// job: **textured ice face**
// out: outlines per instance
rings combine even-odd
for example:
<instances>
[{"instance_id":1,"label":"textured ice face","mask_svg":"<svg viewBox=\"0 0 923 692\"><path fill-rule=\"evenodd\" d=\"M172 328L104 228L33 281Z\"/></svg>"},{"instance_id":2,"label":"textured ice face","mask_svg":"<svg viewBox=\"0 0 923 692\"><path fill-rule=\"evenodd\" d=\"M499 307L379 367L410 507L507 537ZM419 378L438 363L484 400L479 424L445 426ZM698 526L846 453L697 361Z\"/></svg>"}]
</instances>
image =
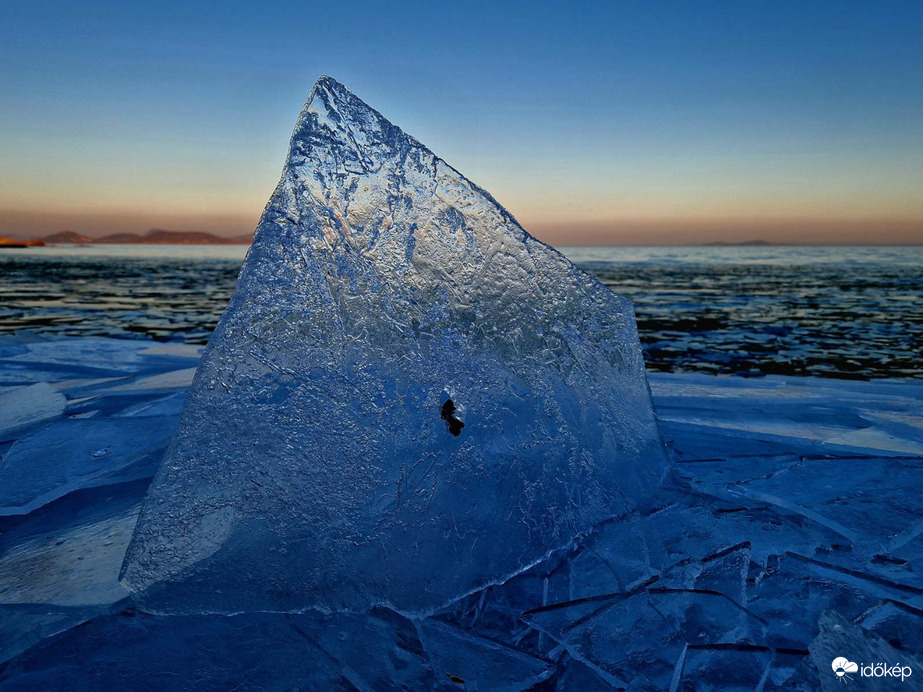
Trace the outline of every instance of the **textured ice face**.
<instances>
[{"instance_id":1,"label":"textured ice face","mask_svg":"<svg viewBox=\"0 0 923 692\"><path fill-rule=\"evenodd\" d=\"M174 441L150 489L123 568L123 580L152 609L172 612L363 608L378 602L418 614L517 573L603 520L646 506L659 489L667 464L657 430L630 304L569 263L562 255L528 235L494 199L329 77L318 80L298 121L281 180L264 213L232 299L206 350Z\"/></svg>"}]
</instances>

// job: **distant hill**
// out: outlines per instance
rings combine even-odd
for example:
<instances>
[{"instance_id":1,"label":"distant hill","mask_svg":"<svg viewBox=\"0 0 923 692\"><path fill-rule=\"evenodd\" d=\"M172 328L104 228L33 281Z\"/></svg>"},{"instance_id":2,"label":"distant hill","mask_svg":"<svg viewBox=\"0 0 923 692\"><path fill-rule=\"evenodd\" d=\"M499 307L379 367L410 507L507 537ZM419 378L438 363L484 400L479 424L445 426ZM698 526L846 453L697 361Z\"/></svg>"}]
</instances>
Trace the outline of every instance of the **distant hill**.
<instances>
[{"instance_id":1,"label":"distant hill","mask_svg":"<svg viewBox=\"0 0 923 692\"><path fill-rule=\"evenodd\" d=\"M117 233L104 236L100 238L93 239L92 243L101 244L139 244L145 242L140 234L126 233Z\"/></svg>"},{"instance_id":2,"label":"distant hill","mask_svg":"<svg viewBox=\"0 0 923 692\"><path fill-rule=\"evenodd\" d=\"M769 246L773 244L768 241L757 238L757 240L753 240L737 242L732 242L718 241L706 243L703 245L708 247L723 246Z\"/></svg>"},{"instance_id":3,"label":"distant hill","mask_svg":"<svg viewBox=\"0 0 923 692\"><path fill-rule=\"evenodd\" d=\"M61 232L49 235L42 238L43 241L48 244L84 244L93 242L93 238L71 231L63 231Z\"/></svg>"},{"instance_id":4,"label":"distant hill","mask_svg":"<svg viewBox=\"0 0 923 692\"><path fill-rule=\"evenodd\" d=\"M161 229L151 229L142 235L130 233L115 233L91 241L97 244L178 244L203 245L250 244L252 236L240 236L232 238L218 236L211 233L198 231L173 231Z\"/></svg>"}]
</instances>

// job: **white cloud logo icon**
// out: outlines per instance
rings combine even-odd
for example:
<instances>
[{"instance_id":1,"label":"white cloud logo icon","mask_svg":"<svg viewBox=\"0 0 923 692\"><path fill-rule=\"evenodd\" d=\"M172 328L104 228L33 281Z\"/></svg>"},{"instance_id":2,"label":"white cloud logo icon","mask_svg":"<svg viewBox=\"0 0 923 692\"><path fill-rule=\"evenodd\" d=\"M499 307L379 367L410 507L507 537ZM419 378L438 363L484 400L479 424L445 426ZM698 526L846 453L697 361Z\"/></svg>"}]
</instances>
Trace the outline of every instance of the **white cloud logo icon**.
<instances>
[{"instance_id":1,"label":"white cloud logo icon","mask_svg":"<svg viewBox=\"0 0 923 692\"><path fill-rule=\"evenodd\" d=\"M843 657L838 657L832 661L832 669L839 678L848 677L847 673L854 673L858 672L858 666L855 662L851 662L847 659Z\"/></svg>"}]
</instances>

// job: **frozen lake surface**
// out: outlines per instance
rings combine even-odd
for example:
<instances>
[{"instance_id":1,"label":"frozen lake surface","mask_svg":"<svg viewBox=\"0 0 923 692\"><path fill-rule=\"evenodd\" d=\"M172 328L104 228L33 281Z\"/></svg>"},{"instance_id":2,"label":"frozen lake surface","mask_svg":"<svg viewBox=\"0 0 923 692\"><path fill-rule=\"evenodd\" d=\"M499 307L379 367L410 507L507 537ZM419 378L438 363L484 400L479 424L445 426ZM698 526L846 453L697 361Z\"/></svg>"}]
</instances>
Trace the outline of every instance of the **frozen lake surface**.
<instances>
[{"instance_id":1,"label":"frozen lake surface","mask_svg":"<svg viewBox=\"0 0 923 692\"><path fill-rule=\"evenodd\" d=\"M923 377L923 361L918 357L923 341L923 247L769 247L562 248L570 259L634 303L645 359L650 371L746 375L777 374L843 378ZM124 245L0 250L0 333L26 329L40 333L79 336L111 336L206 343L232 292L246 247Z\"/></svg>"},{"instance_id":2,"label":"frozen lake surface","mask_svg":"<svg viewBox=\"0 0 923 692\"><path fill-rule=\"evenodd\" d=\"M673 479L651 511L602 522L592 532L517 576L472 594L423 618L379 607L365 613L302 612L159 616L137 607L117 578L148 485L176 426L202 347L140 339L6 337L0 343L0 689L132 689L243 688L422 689L441 687L488 690L649 688L654 689L836 689L829 662L836 656L906 665L923 676L923 501L923 382L907 379L857 381L772 375L755 379L655 372L650 379L663 435L674 466ZM623 545L644 545L644 559L627 559Z\"/></svg>"}]
</instances>

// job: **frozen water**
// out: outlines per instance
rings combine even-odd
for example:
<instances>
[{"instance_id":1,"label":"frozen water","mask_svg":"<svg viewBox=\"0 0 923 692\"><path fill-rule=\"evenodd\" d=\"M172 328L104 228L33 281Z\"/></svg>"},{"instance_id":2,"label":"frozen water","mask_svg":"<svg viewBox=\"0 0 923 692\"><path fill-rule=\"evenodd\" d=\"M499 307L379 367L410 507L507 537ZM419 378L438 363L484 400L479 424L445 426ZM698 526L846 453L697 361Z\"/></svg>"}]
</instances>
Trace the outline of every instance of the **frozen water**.
<instances>
[{"instance_id":1,"label":"frozen water","mask_svg":"<svg viewBox=\"0 0 923 692\"><path fill-rule=\"evenodd\" d=\"M147 342L89 337L77 339L39 339L25 343L25 348L5 358L11 365L34 365L39 364L44 368L58 367L65 373L74 368L83 368L101 373L109 373L114 374L132 372L137 369L140 362L139 353L151 346Z\"/></svg>"},{"instance_id":2,"label":"frozen water","mask_svg":"<svg viewBox=\"0 0 923 692\"><path fill-rule=\"evenodd\" d=\"M151 401L146 401L129 406L125 408L116 415L127 417L157 417L166 415L173 417L177 422L180 415L186 399L186 391L183 390L178 392L157 398Z\"/></svg>"},{"instance_id":3,"label":"frozen water","mask_svg":"<svg viewBox=\"0 0 923 692\"><path fill-rule=\"evenodd\" d=\"M138 378L131 383L119 384L111 387L109 391L113 393L130 392L145 390L150 392L179 389L186 389L192 382L196 369L194 367Z\"/></svg>"},{"instance_id":4,"label":"frozen water","mask_svg":"<svg viewBox=\"0 0 923 692\"><path fill-rule=\"evenodd\" d=\"M147 482L142 481L75 492L24 517L4 518L4 530L0 536L0 604L45 604L74 607L112 605L129 595L118 579L119 570L140 509L140 500Z\"/></svg>"},{"instance_id":5,"label":"frozen water","mask_svg":"<svg viewBox=\"0 0 923 692\"><path fill-rule=\"evenodd\" d=\"M320 79L298 121L281 181L264 213L232 300L203 357L175 440L152 486L124 565L124 581L148 608L172 612L353 608L384 602L407 612L426 612L493 582L504 581L608 518L646 508L658 492L667 465L654 418L631 306L527 233L487 194L329 77Z\"/></svg>"},{"instance_id":6,"label":"frozen water","mask_svg":"<svg viewBox=\"0 0 923 692\"><path fill-rule=\"evenodd\" d=\"M515 649L493 641L468 634L434 620L427 620L420 624L421 637L437 679L465 689L482 690L495 690L499 692L514 692L529 689L552 675L553 669L550 661L527 655Z\"/></svg>"},{"instance_id":7,"label":"frozen water","mask_svg":"<svg viewBox=\"0 0 923 692\"><path fill-rule=\"evenodd\" d=\"M616 686L627 686L632 679L639 685L646 684L651 689L669 689L677 663L687 646L762 645L765 623L722 594L713 591L651 587L627 596L617 595L602 599L592 599L551 606L526 613L524 618L563 645L569 654L598 672L603 679Z\"/></svg>"},{"instance_id":8,"label":"frozen water","mask_svg":"<svg viewBox=\"0 0 923 692\"><path fill-rule=\"evenodd\" d=\"M42 382L27 386L10 388L0 394L0 441L14 439L16 434L27 428L60 416L64 411L66 404L66 398L47 383Z\"/></svg>"},{"instance_id":9,"label":"frozen water","mask_svg":"<svg viewBox=\"0 0 923 692\"><path fill-rule=\"evenodd\" d=\"M898 601L886 600L863 613L857 620L863 628L886 641L892 646L907 651L918 658L923 658L923 611L909 606Z\"/></svg>"},{"instance_id":10,"label":"frozen water","mask_svg":"<svg viewBox=\"0 0 923 692\"><path fill-rule=\"evenodd\" d=\"M11 661L2 672L4 691L65 689L92 692L97 690L236 689L337 690L390 689L387 684L366 683L312 641L312 633L299 626L295 616L259 613L230 617L213 615L158 618L131 610L122 614L100 618L52 638ZM368 651L368 670L373 670L396 644L389 640ZM419 679L411 678L405 689L426 689Z\"/></svg>"},{"instance_id":11,"label":"frozen water","mask_svg":"<svg viewBox=\"0 0 923 692\"><path fill-rule=\"evenodd\" d=\"M783 454L853 456L861 455L902 457L923 455L923 420L917 387L897 381L860 382L783 377L768 377L759 379L725 378L691 375L680 378L653 373L650 382L658 402L658 416L665 435L682 441L673 451L680 460L768 456Z\"/></svg>"},{"instance_id":12,"label":"frozen water","mask_svg":"<svg viewBox=\"0 0 923 692\"><path fill-rule=\"evenodd\" d=\"M2 664L47 639L103 615L121 611L125 606L125 602L120 602L115 605L106 607L94 606L74 607L56 606L43 603L33 604L0 604L0 669ZM2 682L3 677L0 673L0 688L4 688Z\"/></svg>"},{"instance_id":13,"label":"frozen water","mask_svg":"<svg viewBox=\"0 0 923 692\"><path fill-rule=\"evenodd\" d=\"M0 516L0 663L0 689L88 689L220 687L591 690L604 689L818 689L836 678L829 666L834 654L902 662L919 661L923 650L923 521L914 489L923 485L923 458L879 447L835 448L804 434L809 420L848 431L881 430L895 447L918 443L923 385L909 381L858 383L772 377L756 380L679 375L654 375L655 404L670 419L663 428L677 463L676 481L660 489L654 506L607 520L515 576L489 585L428 614L409 617L379 606L359 612L159 616L137 611L117 577L148 480L68 489L68 493L23 515ZM139 448L146 428L163 416L176 421L185 391L163 389L153 376L188 368L195 362L170 346L139 349L137 363L117 380L55 380L68 399L64 420L45 425L78 448L87 422L137 425ZM39 361L18 371L23 382L38 382L49 366ZM26 352L29 341L0 339L0 355ZM29 427L12 434L20 441L43 434ZM773 435L741 430L752 420ZM37 455L32 459L50 473L55 465ZM115 388L139 380L142 385L123 392ZM457 414L466 425L458 439L470 432L470 418ZM73 373L72 364L62 360L57 366ZM118 481L121 470L103 481Z\"/></svg>"},{"instance_id":14,"label":"frozen water","mask_svg":"<svg viewBox=\"0 0 923 692\"><path fill-rule=\"evenodd\" d=\"M750 692L763 689L770 674L771 666L775 659L774 652L766 647L719 646L687 646L674 672L675 686L671 686L671 690L687 692L698 692L704 690L712 690L726 692Z\"/></svg>"},{"instance_id":15,"label":"frozen water","mask_svg":"<svg viewBox=\"0 0 923 692\"><path fill-rule=\"evenodd\" d=\"M870 684L871 689L894 689L906 685L914 687L919 684L913 677L923 671L923 661L896 649L878 636L847 620L835 612L825 612L819 620L819 634L810 647L811 656L819 674L807 676L811 689L819 689L825 692L842 689L844 680L833 673L832 662L837 658L848 656L848 661L863 665L886 666L889 670L895 667L906 668L911 672L905 678L881 675L870 678L861 676L860 671L848 672L852 682Z\"/></svg>"},{"instance_id":16,"label":"frozen water","mask_svg":"<svg viewBox=\"0 0 923 692\"><path fill-rule=\"evenodd\" d=\"M78 420L57 421L16 441L0 462L0 515L25 514L76 489L151 477L176 427L176 419L171 416L149 417L141 424L130 419Z\"/></svg>"}]
</instances>

